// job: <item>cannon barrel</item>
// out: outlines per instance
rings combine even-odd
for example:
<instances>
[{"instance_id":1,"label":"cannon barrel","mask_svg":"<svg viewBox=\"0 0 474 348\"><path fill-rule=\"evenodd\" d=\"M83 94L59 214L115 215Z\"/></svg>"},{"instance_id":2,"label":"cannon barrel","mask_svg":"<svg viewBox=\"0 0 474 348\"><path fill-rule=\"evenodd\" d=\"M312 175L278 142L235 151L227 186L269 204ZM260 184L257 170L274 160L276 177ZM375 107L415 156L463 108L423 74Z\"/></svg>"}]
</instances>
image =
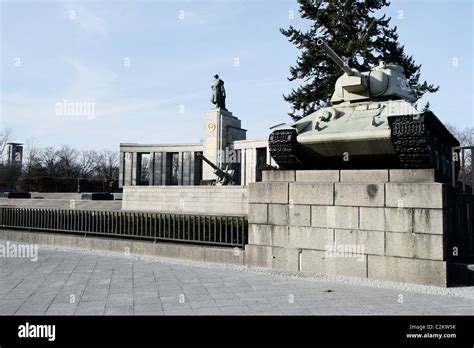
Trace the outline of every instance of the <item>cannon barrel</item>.
<instances>
[{"instance_id":1,"label":"cannon barrel","mask_svg":"<svg viewBox=\"0 0 474 348\"><path fill-rule=\"evenodd\" d=\"M350 76L353 75L353 72L349 66L340 56L335 53L331 47L326 44L323 39L318 39L317 41L317 45L321 47L321 48L346 74Z\"/></svg>"},{"instance_id":2,"label":"cannon barrel","mask_svg":"<svg viewBox=\"0 0 474 348\"><path fill-rule=\"evenodd\" d=\"M234 174L234 170L223 170L221 169L216 165L208 159L201 153L197 153L196 155L201 158L205 162L214 169L214 174L219 178L215 181L217 185L231 185L234 183L233 178Z\"/></svg>"},{"instance_id":3,"label":"cannon barrel","mask_svg":"<svg viewBox=\"0 0 474 348\"><path fill-rule=\"evenodd\" d=\"M214 170L223 172L220 168L208 159L202 154L200 153L195 154L199 157L200 157L210 166L214 169Z\"/></svg>"}]
</instances>

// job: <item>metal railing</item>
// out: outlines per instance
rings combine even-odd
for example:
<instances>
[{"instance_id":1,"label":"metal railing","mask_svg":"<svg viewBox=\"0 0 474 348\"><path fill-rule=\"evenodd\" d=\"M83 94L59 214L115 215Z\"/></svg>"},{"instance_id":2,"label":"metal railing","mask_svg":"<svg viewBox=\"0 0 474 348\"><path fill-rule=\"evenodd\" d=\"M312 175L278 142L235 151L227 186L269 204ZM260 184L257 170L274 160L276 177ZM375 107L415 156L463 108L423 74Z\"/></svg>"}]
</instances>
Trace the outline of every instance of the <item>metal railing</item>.
<instances>
[{"instance_id":1,"label":"metal railing","mask_svg":"<svg viewBox=\"0 0 474 348\"><path fill-rule=\"evenodd\" d=\"M461 245L465 248L467 248L467 252L461 254L467 254L462 256L474 256L474 166L474 146L461 146L452 148L452 154L453 158L452 165L452 185L455 189L457 184L460 186L462 194L458 195L454 190L454 201L455 207L454 212L455 218L453 222L455 231L454 240L457 245ZM458 176L455 175L457 170L459 170Z\"/></svg>"},{"instance_id":2,"label":"metal railing","mask_svg":"<svg viewBox=\"0 0 474 348\"><path fill-rule=\"evenodd\" d=\"M225 216L143 212L112 211L36 208L0 207L0 227L53 232L63 232L87 235L95 235L139 239L193 243L234 247L244 247L248 239L248 224L245 216Z\"/></svg>"},{"instance_id":3,"label":"metal railing","mask_svg":"<svg viewBox=\"0 0 474 348\"><path fill-rule=\"evenodd\" d=\"M462 185L462 189L463 193L466 193L466 184L473 188L474 186L474 146L464 146L460 147L453 147L452 150L452 186L455 187L456 185L456 180L461 181ZM459 171L458 178L456 178L456 162L459 162Z\"/></svg>"}]
</instances>

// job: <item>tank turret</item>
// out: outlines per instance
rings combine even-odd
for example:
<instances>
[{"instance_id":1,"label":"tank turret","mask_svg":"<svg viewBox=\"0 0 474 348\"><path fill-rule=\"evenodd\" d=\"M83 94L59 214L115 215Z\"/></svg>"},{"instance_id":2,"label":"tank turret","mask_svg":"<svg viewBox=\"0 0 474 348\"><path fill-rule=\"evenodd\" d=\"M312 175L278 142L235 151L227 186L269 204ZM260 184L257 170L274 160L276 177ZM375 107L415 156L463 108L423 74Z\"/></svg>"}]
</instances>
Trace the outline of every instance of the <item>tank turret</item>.
<instances>
[{"instance_id":1,"label":"tank turret","mask_svg":"<svg viewBox=\"0 0 474 348\"><path fill-rule=\"evenodd\" d=\"M351 67L328 46L321 38L316 44L345 72L337 79L331 100L331 106L323 107L291 124L280 124L272 128L269 140L270 155L281 168L292 169L342 169L347 168L358 169L381 168L435 168L438 177L451 179L451 166L458 168L459 163L452 160L451 149L460 145L457 140L431 111L420 112L413 103L417 100L412 93L401 66L381 62L369 71L361 72Z\"/></svg>"},{"instance_id":2,"label":"tank turret","mask_svg":"<svg viewBox=\"0 0 474 348\"><path fill-rule=\"evenodd\" d=\"M402 99L413 103L415 100L401 66L393 64L387 64L381 60L378 66L367 72L360 72L355 69L350 68L348 64L344 61L320 38L316 44L345 72L342 76L338 78L335 87L334 93L331 99L331 104L339 104L345 102L356 102L366 100L379 100Z\"/></svg>"}]
</instances>

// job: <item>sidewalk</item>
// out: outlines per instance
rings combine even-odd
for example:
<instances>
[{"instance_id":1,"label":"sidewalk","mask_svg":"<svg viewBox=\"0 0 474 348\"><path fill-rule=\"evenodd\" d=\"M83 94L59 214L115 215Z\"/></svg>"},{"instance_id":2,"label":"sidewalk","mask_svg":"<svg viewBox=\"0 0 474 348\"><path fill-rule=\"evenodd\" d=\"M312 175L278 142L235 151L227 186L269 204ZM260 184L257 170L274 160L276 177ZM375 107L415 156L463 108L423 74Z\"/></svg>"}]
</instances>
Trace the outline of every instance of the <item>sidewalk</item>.
<instances>
[{"instance_id":1,"label":"sidewalk","mask_svg":"<svg viewBox=\"0 0 474 348\"><path fill-rule=\"evenodd\" d=\"M432 315L474 315L474 287L453 289L446 289L371 281L369 287L354 279L296 277L289 274L231 266L193 263L184 261L122 255L117 253L71 250L40 246L36 263L27 258L0 258L0 315L186 315L237 315L241 314L260 315ZM429 294L436 292L444 295Z\"/></svg>"}]
</instances>

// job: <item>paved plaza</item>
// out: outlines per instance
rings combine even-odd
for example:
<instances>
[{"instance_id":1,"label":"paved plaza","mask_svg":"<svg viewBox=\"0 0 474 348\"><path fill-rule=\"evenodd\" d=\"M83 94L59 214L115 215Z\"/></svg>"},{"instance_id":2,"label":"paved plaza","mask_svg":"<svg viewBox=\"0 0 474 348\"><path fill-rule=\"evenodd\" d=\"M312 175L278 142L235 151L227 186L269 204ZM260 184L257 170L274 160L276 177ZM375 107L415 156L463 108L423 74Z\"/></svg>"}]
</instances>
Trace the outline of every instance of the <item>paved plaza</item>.
<instances>
[{"instance_id":1,"label":"paved plaza","mask_svg":"<svg viewBox=\"0 0 474 348\"><path fill-rule=\"evenodd\" d=\"M474 287L446 289L371 281L367 281L363 284L356 280L326 277L302 277L287 273L233 266L197 263L149 257L126 256L118 253L74 250L40 245L36 263L27 258L0 257L0 315L7 315L325 315L474 315Z\"/></svg>"}]
</instances>

